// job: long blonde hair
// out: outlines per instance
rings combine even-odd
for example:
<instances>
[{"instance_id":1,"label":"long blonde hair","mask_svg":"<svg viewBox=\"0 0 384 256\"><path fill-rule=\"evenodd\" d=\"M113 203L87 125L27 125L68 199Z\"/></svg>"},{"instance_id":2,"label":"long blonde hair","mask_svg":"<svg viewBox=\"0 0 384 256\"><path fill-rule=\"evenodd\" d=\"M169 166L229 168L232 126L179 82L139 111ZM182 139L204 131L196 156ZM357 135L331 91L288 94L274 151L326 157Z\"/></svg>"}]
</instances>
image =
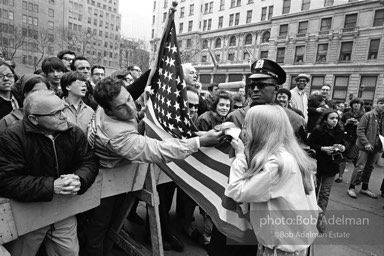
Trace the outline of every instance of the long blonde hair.
<instances>
[{"instance_id":1,"label":"long blonde hair","mask_svg":"<svg viewBox=\"0 0 384 256\"><path fill-rule=\"evenodd\" d=\"M264 166L269 158L273 155L276 156L278 163L278 172L280 176L284 167L284 163L280 153L283 147L291 154L298 164L302 176L302 180L306 194L313 190L311 179L311 172L316 169L315 161L309 157L299 145L294 135L293 129L290 123L287 115L282 107L277 105L259 105L253 107L248 110L245 119L244 128L245 126L246 142L245 151L249 164L249 168L245 176L246 180L247 179L262 171Z\"/></svg>"}]
</instances>

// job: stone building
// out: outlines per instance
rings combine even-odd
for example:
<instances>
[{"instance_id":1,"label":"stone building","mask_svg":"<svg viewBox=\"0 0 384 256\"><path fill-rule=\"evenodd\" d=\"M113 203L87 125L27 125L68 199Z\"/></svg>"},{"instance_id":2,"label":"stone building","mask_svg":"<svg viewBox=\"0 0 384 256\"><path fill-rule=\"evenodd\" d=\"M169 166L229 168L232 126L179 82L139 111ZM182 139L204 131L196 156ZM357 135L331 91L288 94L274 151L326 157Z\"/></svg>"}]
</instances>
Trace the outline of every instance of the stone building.
<instances>
[{"instance_id":1,"label":"stone building","mask_svg":"<svg viewBox=\"0 0 384 256\"><path fill-rule=\"evenodd\" d=\"M347 101L353 97L361 96L368 102L384 96L383 76L384 72L384 1L364 0L355 1L348 0L248 0L181 0L174 18L178 35L178 43L184 61L193 63L198 71L200 80L205 87L212 82L247 81L250 71L250 63L259 58L268 58L279 63L287 71L287 81L283 86L287 88L295 87L294 78L300 73L308 73L312 78L306 89L308 92L320 89L324 83L332 85L332 98L341 101ZM158 46L168 10L171 4L169 0L155 0L153 6L152 45L152 54ZM216 59L218 67L215 73L212 58Z\"/></svg>"}]
</instances>

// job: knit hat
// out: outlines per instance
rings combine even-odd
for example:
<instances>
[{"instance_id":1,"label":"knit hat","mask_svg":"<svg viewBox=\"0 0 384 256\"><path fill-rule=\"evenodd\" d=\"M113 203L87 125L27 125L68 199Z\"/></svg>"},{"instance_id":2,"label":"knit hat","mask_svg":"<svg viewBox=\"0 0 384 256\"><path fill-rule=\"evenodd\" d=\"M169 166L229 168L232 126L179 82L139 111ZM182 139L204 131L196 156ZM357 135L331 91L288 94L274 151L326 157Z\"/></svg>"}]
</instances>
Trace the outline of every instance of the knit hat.
<instances>
[{"instance_id":1,"label":"knit hat","mask_svg":"<svg viewBox=\"0 0 384 256\"><path fill-rule=\"evenodd\" d=\"M378 97L377 103L380 103L378 102L384 103L384 97L380 97L379 99Z\"/></svg>"}]
</instances>

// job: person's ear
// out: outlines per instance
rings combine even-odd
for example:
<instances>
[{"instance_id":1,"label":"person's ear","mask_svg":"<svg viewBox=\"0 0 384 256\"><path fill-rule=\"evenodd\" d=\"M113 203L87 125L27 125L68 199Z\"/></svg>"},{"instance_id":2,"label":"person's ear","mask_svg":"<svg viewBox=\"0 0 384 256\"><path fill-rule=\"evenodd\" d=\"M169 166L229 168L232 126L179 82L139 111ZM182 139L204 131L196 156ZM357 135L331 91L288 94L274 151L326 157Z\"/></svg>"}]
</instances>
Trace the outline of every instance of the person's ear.
<instances>
[{"instance_id":1,"label":"person's ear","mask_svg":"<svg viewBox=\"0 0 384 256\"><path fill-rule=\"evenodd\" d=\"M32 122L34 125L38 125L38 121L36 116L32 115L28 115L28 120Z\"/></svg>"}]
</instances>

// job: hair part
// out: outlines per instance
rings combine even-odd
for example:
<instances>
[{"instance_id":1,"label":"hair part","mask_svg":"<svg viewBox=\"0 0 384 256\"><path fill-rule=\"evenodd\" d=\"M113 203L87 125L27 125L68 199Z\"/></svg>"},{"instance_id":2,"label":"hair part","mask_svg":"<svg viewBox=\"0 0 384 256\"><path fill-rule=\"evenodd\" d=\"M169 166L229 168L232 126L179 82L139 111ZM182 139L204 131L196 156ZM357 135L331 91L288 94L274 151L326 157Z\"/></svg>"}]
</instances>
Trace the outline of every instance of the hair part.
<instances>
[{"instance_id":1,"label":"hair part","mask_svg":"<svg viewBox=\"0 0 384 256\"><path fill-rule=\"evenodd\" d=\"M64 65L60 59L56 57L49 57L44 59L41 65L42 71L46 74L51 73L49 72L60 71L65 72L67 71Z\"/></svg>"},{"instance_id":2,"label":"hair part","mask_svg":"<svg viewBox=\"0 0 384 256\"><path fill-rule=\"evenodd\" d=\"M105 77L107 78L104 78L98 82L94 89L94 97L97 103L102 107L107 110L111 110L110 107L110 103L120 94L121 90L124 86L124 82L121 80L117 78Z\"/></svg>"},{"instance_id":3,"label":"hair part","mask_svg":"<svg viewBox=\"0 0 384 256\"><path fill-rule=\"evenodd\" d=\"M327 122L328 116L332 113L336 113L338 117L338 122L336 126L336 127L332 128L335 130L342 130L343 127L342 126L340 121L340 117L336 109L328 108L330 109L326 109L320 116L316 124L316 128L320 129L318 130L325 131L323 130L327 129Z\"/></svg>"},{"instance_id":4,"label":"hair part","mask_svg":"<svg viewBox=\"0 0 384 256\"><path fill-rule=\"evenodd\" d=\"M314 189L312 184L311 177L312 172L316 170L316 166L315 161L308 156L298 143L295 137L294 132L287 115L285 111L281 106L275 105L259 105L250 108L247 112L244 125L247 131L247 142L245 147L245 151L249 164L249 169L244 178L249 179L254 175L262 171L264 166L272 155L276 156L278 163L278 172L280 177L284 169L284 163L280 153L283 147L289 152L298 164L301 174L305 193L308 194Z\"/></svg>"}]
</instances>

